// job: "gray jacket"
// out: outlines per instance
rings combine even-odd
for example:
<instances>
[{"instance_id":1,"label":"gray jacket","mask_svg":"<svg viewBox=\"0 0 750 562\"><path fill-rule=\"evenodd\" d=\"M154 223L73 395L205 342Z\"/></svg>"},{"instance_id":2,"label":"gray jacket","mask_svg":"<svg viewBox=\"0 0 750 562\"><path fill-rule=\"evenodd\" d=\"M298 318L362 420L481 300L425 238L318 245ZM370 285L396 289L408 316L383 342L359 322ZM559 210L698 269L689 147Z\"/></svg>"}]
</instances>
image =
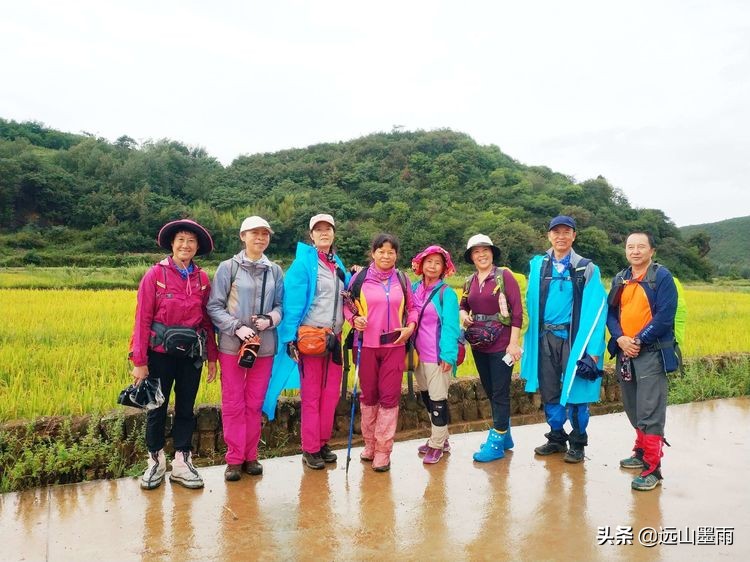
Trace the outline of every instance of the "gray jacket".
<instances>
[{"instance_id":1,"label":"gray jacket","mask_svg":"<svg viewBox=\"0 0 750 562\"><path fill-rule=\"evenodd\" d=\"M282 302L284 291L282 269L264 255L257 261L252 261L246 258L244 250L227 260L222 262L217 269L212 284L207 309L218 335L218 347L220 352L234 354L238 352L241 342L234 332L244 325L255 329L250 320L252 315L267 314L273 319L273 326L259 334L262 341L258 355L263 357L275 355L277 348L277 338L276 329L282 317ZM267 272L265 294L263 301L263 310L261 310L261 289L265 272ZM233 267L236 271L235 280L231 281Z\"/></svg>"}]
</instances>

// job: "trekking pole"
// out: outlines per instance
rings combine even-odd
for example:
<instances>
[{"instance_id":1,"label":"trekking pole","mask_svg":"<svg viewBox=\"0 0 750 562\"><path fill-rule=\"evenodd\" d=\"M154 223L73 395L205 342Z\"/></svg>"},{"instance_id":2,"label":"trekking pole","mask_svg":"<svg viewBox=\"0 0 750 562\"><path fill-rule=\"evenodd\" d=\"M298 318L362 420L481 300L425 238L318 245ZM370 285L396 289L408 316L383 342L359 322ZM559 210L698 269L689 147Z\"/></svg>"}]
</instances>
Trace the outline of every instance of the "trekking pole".
<instances>
[{"instance_id":1,"label":"trekking pole","mask_svg":"<svg viewBox=\"0 0 750 562\"><path fill-rule=\"evenodd\" d=\"M407 388L408 396L409 400L416 400L416 396L414 390L414 371L415 367L414 362L414 348L411 342L407 341Z\"/></svg>"},{"instance_id":2,"label":"trekking pole","mask_svg":"<svg viewBox=\"0 0 750 562\"><path fill-rule=\"evenodd\" d=\"M341 389L341 398L346 400L346 395L348 388L348 377L350 369L350 359L349 352L350 348L347 344L346 338L342 347L343 357L342 364L343 373Z\"/></svg>"},{"instance_id":3,"label":"trekking pole","mask_svg":"<svg viewBox=\"0 0 750 562\"><path fill-rule=\"evenodd\" d=\"M352 391L352 401L350 415L350 419L347 450L346 467L346 474L348 477L348 469L350 464L353 433L357 394L357 389L359 374L360 359L362 343L363 338L359 332L358 337L357 351L355 365L353 390Z\"/></svg>"}]
</instances>

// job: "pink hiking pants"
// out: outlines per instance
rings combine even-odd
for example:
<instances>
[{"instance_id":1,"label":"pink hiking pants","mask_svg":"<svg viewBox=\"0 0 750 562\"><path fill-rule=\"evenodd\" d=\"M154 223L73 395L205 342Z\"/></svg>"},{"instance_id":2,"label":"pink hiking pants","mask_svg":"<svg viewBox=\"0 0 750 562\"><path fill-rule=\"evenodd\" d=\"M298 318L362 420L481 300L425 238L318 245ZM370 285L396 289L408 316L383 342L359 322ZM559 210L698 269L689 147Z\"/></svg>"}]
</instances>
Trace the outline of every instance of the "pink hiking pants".
<instances>
[{"instance_id":1,"label":"pink hiking pants","mask_svg":"<svg viewBox=\"0 0 750 562\"><path fill-rule=\"evenodd\" d=\"M300 359L301 395L301 429L302 451L309 453L317 453L321 448L331 437L335 410L338 403L343 371L341 365L334 364L330 354L323 357L308 356L302 355Z\"/></svg>"},{"instance_id":2,"label":"pink hiking pants","mask_svg":"<svg viewBox=\"0 0 750 562\"><path fill-rule=\"evenodd\" d=\"M393 408L399 406L401 394L401 388L405 364L405 345L394 347L362 348L360 359L359 372L361 391L361 402L366 405L371 406L379 405L383 408Z\"/></svg>"},{"instance_id":3,"label":"pink hiking pants","mask_svg":"<svg viewBox=\"0 0 750 562\"><path fill-rule=\"evenodd\" d=\"M237 365L237 356L233 354L219 353L219 360L221 371L222 416L224 437L227 447L226 460L227 464L241 464L245 461L257 460L259 442L261 431L261 410L269 383L273 361L273 356L257 358L252 368L246 369Z\"/></svg>"}]
</instances>

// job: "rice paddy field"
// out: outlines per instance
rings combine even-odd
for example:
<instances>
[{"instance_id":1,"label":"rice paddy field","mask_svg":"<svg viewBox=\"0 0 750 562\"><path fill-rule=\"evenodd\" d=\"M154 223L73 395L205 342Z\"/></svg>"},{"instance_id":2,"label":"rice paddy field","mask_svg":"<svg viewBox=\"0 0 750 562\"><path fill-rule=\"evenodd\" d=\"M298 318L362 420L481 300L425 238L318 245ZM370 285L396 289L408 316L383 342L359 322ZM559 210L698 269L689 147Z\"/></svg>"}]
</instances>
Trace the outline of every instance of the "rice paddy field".
<instances>
[{"instance_id":1,"label":"rice paddy field","mask_svg":"<svg viewBox=\"0 0 750 562\"><path fill-rule=\"evenodd\" d=\"M78 290L54 289L49 290L5 288L0 290L0 309L4 315L0 327L0 421L50 415L77 415L106 412L114 408L119 391L130 382L127 354L135 307L135 289ZM750 292L729 287L685 286L688 309L687 341L682 351L686 357L692 357L750 351ZM220 402L219 381L212 384L202 383L197 402ZM476 371L470 353L459 371L459 376L475 375Z\"/></svg>"}]
</instances>

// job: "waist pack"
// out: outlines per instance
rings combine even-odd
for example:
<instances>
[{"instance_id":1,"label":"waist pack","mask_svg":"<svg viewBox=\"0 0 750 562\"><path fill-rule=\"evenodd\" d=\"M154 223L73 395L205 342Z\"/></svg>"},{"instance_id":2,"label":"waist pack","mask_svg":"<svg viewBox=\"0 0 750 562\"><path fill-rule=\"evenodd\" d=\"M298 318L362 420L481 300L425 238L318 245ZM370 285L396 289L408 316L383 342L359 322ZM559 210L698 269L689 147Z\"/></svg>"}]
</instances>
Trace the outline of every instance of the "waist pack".
<instances>
[{"instance_id":1,"label":"waist pack","mask_svg":"<svg viewBox=\"0 0 750 562\"><path fill-rule=\"evenodd\" d=\"M456 364L457 366L461 365L464 361L466 356L466 350L465 343L466 345L465 331L461 329L460 335L458 341L458 349L457 360Z\"/></svg>"},{"instance_id":2,"label":"waist pack","mask_svg":"<svg viewBox=\"0 0 750 562\"><path fill-rule=\"evenodd\" d=\"M298 330L296 346L300 354L314 356L324 356L333 351L337 343L336 337L331 328L307 326L300 326Z\"/></svg>"},{"instance_id":3,"label":"waist pack","mask_svg":"<svg viewBox=\"0 0 750 562\"><path fill-rule=\"evenodd\" d=\"M467 328L464 335L467 342L475 349L479 350L488 348L498 339L503 327L499 322L489 322L485 323L475 322Z\"/></svg>"},{"instance_id":4,"label":"waist pack","mask_svg":"<svg viewBox=\"0 0 750 562\"><path fill-rule=\"evenodd\" d=\"M155 335L151 340L152 345L156 346L161 345L166 353L175 357L188 358L198 358L203 357L205 345L205 334L200 333L192 328L180 326L166 326L156 322L152 324L152 329Z\"/></svg>"}]
</instances>

